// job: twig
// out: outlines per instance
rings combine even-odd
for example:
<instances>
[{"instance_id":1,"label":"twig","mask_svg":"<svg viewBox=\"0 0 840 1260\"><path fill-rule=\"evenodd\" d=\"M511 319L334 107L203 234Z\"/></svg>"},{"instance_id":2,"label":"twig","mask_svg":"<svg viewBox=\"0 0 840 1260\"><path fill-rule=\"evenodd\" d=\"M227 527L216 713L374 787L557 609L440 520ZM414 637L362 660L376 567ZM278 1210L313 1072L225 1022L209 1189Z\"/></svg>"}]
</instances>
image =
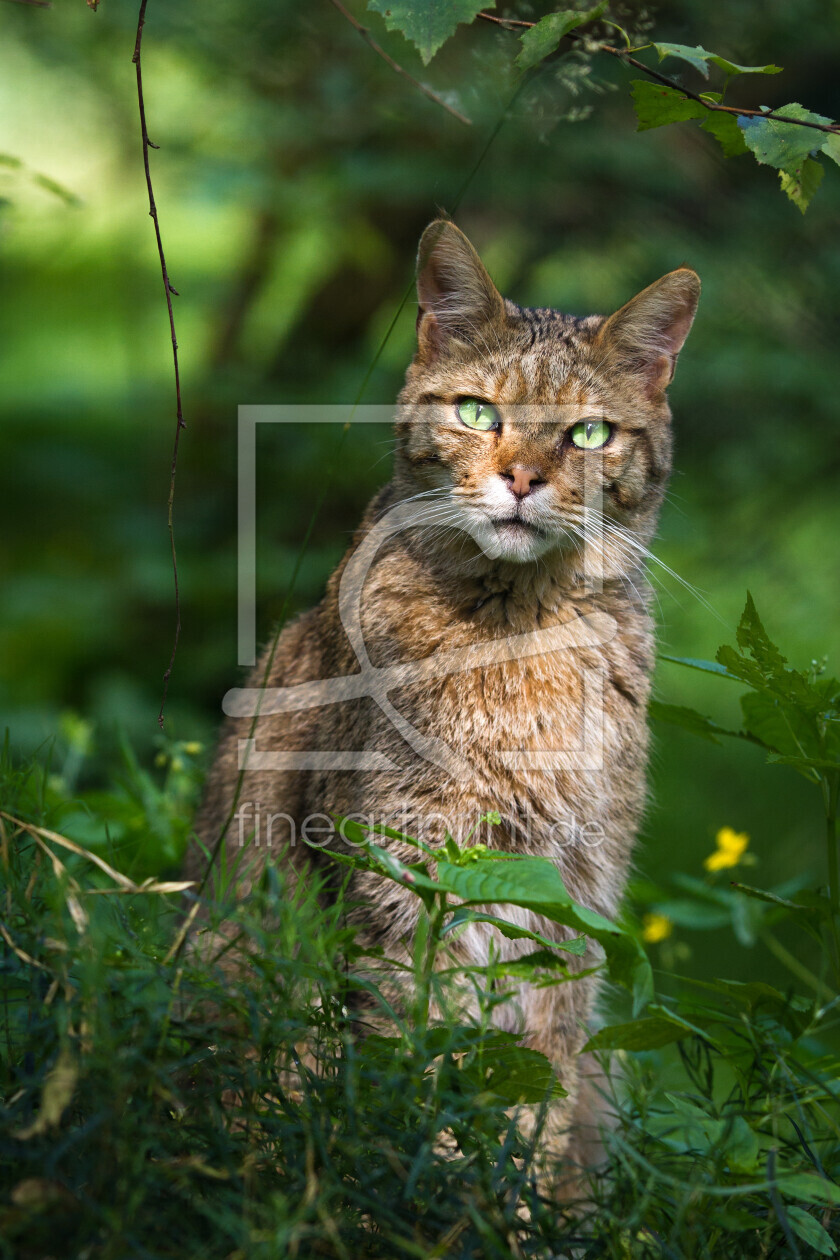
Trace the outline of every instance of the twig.
<instances>
[{"instance_id":1,"label":"twig","mask_svg":"<svg viewBox=\"0 0 840 1260\"><path fill-rule=\"evenodd\" d=\"M471 125L471 120L449 104L440 96L432 90L417 80L393 59L373 38L368 29L360 23L346 8L339 0L329 0L333 5L355 29L372 49L395 71L423 93L428 98L440 106L461 122L467 125Z\"/></svg>"},{"instance_id":2,"label":"twig","mask_svg":"<svg viewBox=\"0 0 840 1260\"><path fill-rule=\"evenodd\" d=\"M182 408L177 340L171 295L179 296L169 280L150 172L149 149L159 147L150 141L147 129L142 83L141 62L141 45L147 0L141 0L135 45L132 61L136 68L139 114L141 127L144 167L149 200L149 214L153 220L168 313L173 353L177 420L171 465L168 504L168 527L173 567L176 623L171 657L163 679L163 693L158 718L159 728L164 729L163 714L167 697L169 682L179 641L181 625L179 581L173 522L173 507L180 434L185 425Z\"/></svg>"},{"instance_id":3,"label":"twig","mask_svg":"<svg viewBox=\"0 0 840 1260\"><path fill-rule=\"evenodd\" d=\"M677 91L711 112L722 112L740 116L774 120L793 125L802 126L832 134L840 133L840 123L825 124L817 123L808 120L789 118L775 112L728 106L708 100L702 96L635 58L626 50L605 43L588 41L586 37L572 30L563 37L575 42L590 42L594 51L606 53L616 57L626 64L633 66L651 79ZM482 11L477 16L483 20L497 24L507 29L520 28L533 28L538 23L524 20L501 18Z\"/></svg>"}]
</instances>

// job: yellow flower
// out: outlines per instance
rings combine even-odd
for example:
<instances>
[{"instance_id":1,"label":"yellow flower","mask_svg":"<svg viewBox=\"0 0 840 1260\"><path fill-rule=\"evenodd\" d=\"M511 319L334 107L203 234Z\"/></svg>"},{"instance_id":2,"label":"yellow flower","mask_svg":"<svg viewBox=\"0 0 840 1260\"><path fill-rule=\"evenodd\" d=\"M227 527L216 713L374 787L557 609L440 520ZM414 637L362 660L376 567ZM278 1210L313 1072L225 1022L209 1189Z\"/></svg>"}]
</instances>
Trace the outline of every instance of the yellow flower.
<instances>
[{"instance_id":1,"label":"yellow flower","mask_svg":"<svg viewBox=\"0 0 840 1260\"><path fill-rule=\"evenodd\" d=\"M717 832L716 839L717 849L705 859L704 866L706 870L713 872L738 865L749 843L749 837L747 833L738 833L729 827L724 827Z\"/></svg>"},{"instance_id":2,"label":"yellow flower","mask_svg":"<svg viewBox=\"0 0 840 1260\"><path fill-rule=\"evenodd\" d=\"M643 940L648 943L656 943L664 940L671 935L673 928L672 922L666 915L651 913L644 916L643 923Z\"/></svg>"}]
</instances>

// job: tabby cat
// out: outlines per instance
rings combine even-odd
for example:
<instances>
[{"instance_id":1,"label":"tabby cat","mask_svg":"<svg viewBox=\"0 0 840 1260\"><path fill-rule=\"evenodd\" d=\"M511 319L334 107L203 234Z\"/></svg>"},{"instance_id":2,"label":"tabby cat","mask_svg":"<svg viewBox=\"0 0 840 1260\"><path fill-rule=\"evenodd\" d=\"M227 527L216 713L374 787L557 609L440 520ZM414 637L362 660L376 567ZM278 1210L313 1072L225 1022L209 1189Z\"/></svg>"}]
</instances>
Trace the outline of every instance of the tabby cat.
<instances>
[{"instance_id":1,"label":"tabby cat","mask_svg":"<svg viewBox=\"0 0 840 1260\"><path fill-rule=\"evenodd\" d=\"M670 471L672 439L666 390L695 313L700 287L696 273L684 266L660 278L608 318L524 308L502 298L466 236L448 220L427 227L419 246L417 348L398 401L394 476L372 502L321 603L287 627L256 668L249 685L268 685L252 744L249 717L228 717L197 822L198 835L211 850L228 821L227 845L236 852L244 839L257 859L241 891L263 860L281 854L289 872L335 868L328 856L301 843L301 830L322 847L342 848L342 836L329 832L331 814L360 816L441 843L445 829L462 841L488 811L500 812L492 847L551 858L575 900L612 918L621 899L635 833L645 803L646 715L654 650L644 565ZM556 1104L548 1128L547 1150L585 1159L598 1115L578 1055L596 999L597 978L550 988L523 988L495 1017L552 1060L569 1097ZM397 957L405 950L418 913L416 896L396 884L358 873L351 891L362 936ZM391 667L386 694L348 693L296 711L272 690ZM506 940L487 924L472 924L452 946L463 961L486 962L491 945L505 958L527 951L530 942ZM505 915L560 940L565 930L507 907ZM243 756L246 766L236 815L229 819Z\"/></svg>"}]
</instances>

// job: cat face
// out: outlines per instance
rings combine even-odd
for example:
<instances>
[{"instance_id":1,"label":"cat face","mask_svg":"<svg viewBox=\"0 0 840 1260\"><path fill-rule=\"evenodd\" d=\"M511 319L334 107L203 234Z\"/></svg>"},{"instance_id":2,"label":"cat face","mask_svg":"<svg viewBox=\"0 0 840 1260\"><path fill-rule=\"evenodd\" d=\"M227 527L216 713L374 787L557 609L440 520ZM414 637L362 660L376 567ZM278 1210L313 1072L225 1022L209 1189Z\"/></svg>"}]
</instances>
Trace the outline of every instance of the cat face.
<instances>
[{"instance_id":1,"label":"cat face","mask_svg":"<svg viewBox=\"0 0 840 1260\"><path fill-rule=\"evenodd\" d=\"M552 310L523 309L501 297L466 237L451 222L436 221L423 233L418 260L418 349L399 400L397 473L400 490L415 498L419 517L443 537L467 530L486 554L523 564L539 561L552 552L578 551L596 533L607 568L621 570L626 549L649 541L670 468L670 415L665 392L693 318L699 294L699 278L687 267L667 274L610 317L575 318Z\"/></svg>"}]
</instances>

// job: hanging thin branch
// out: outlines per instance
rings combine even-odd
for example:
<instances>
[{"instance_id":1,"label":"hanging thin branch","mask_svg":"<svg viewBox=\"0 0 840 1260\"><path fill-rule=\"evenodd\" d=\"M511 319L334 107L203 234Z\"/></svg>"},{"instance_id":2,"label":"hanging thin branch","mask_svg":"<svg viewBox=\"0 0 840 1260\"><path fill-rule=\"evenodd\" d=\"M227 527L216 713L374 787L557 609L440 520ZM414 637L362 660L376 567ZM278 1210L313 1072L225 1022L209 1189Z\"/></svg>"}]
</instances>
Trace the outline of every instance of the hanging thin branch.
<instances>
[{"instance_id":1,"label":"hanging thin branch","mask_svg":"<svg viewBox=\"0 0 840 1260\"><path fill-rule=\"evenodd\" d=\"M779 121L791 125L807 127L832 134L840 133L840 123L822 124L807 120L791 118L769 111L729 106L711 101L635 58L625 49L592 40L574 31L570 31L563 37L571 41L585 43L594 51L606 53L637 69L651 79L676 91L699 104L709 111ZM485 21L493 23L509 30L534 28L538 23L519 19L501 18L482 11L477 16Z\"/></svg>"},{"instance_id":2,"label":"hanging thin branch","mask_svg":"<svg viewBox=\"0 0 840 1260\"><path fill-rule=\"evenodd\" d=\"M363 38L366 42L390 67L423 93L428 98L440 106L461 122L467 125L471 125L471 120L446 102L442 97L413 77L388 54L373 38L368 29L359 22L346 8L340 0L329 0Z\"/></svg>"},{"instance_id":3,"label":"hanging thin branch","mask_svg":"<svg viewBox=\"0 0 840 1260\"><path fill-rule=\"evenodd\" d=\"M172 301L172 295L178 296L178 292L171 284L167 270L149 164L149 148L159 148L149 138L146 121L141 72L141 46L147 0L141 0L135 46L132 61L136 68L139 113L142 138L144 167L149 200L149 214L153 220L168 313L173 353L177 419L171 465L168 504L168 524L174 581L176 623L171 657L163 679L163 693L158 719L159 727L163 729L164 722L163 715L167 697L169 682L179 642L181 623L179 582L173 520L175 482L180 434L185 425L182 409L178 350Z\"/></svg>"}]
</instances>

